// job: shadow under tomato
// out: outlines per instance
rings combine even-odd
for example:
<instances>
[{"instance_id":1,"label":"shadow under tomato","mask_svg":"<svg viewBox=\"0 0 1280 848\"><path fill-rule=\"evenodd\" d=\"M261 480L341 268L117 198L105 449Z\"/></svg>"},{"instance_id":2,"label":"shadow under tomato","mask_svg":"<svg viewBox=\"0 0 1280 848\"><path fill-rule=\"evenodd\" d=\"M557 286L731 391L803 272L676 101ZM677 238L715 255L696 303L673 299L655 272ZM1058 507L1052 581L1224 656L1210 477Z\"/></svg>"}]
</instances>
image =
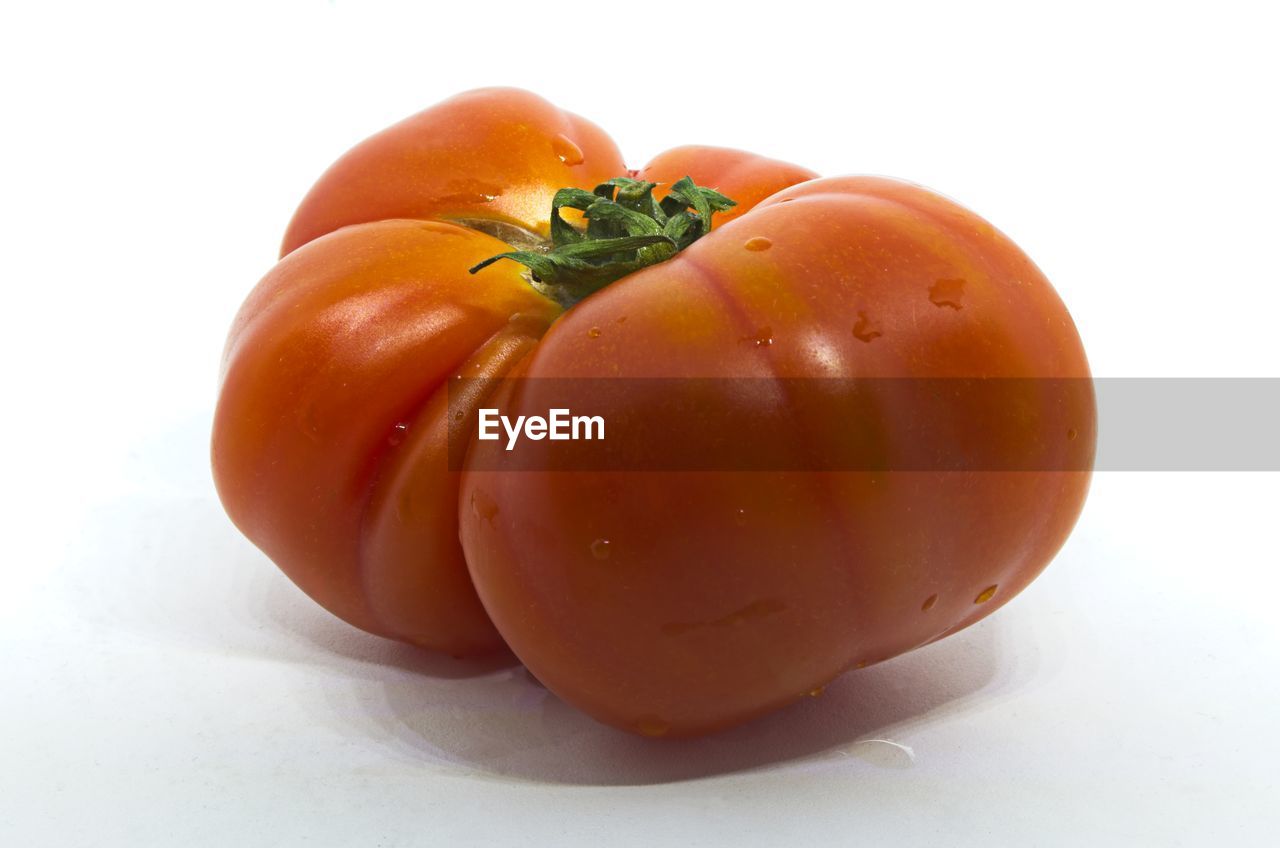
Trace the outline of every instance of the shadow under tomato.
<instances>
[{"instance_id":1,"label":"shadow under tomato","mask_svg":"<svg viewBox=\"0 0 1280 848\"><path fill-rule=\"evenodd\" d=\"M663 783L775 768L909 768L913 762L904 750L872 739L894 736L910 745L912 733L1015 685L1024 685L1039 658L1026 627L1017 626L1017 643L1002 639L1007 610L941 642L874 667L843 675L819 696L727 732L692 740L647 740L599 724L542 688L508 652L465 662L361 633L315 606L233 529L218 505L201 458L176 477L173 460L150 462L154 450L139 455L141 479L154 481L139 493L102 506L76 543L85 568L99 569L106 560L121 569L118 579L96 581L94 593L80 592L78 571L62 575L79 615L89 621L170 645L315 669L296 704L316 720L358 747L374 747L401 763L483 779L591 786ZM184 457L205 438L202 421L165 436Z\"/></svg>"},{"instance_id":2,"label":"shadow under tomato","mask_svg":"<svg viewBox=\"0 0 1280 848\"><path fill-rule=\"evenodd\" d=\"M999 623L989 620L951 638L871 668L848 673L832 683L825 692L746 725L700 739L655 740L638 737L601 725L553 696L520 667L473 681L476 691L462 702L442 695L432 680L401 679L384 682L385 703L370 711L403 752L502 779L584 785L635 785L681 781L792 764L820 769L851 757L870 767L909 768L913 754L883 738L944 716L1016 669L1002 666Z\"/></svg>"},{"instance_id":3,"label":"shadow under tomato","mask_svg":"<svg viewBox=\"0 0 1280 848\"><path fill-rule=\"evenodd\" d=\"M356 745L377 745L404 764L454 771L476 779L589 786L658 784L781 767L820 770L832 768L903 769L913 766L912 754L891 742L896 737L909 743L912 732L1036 677L1039 656L1031 634L1020 627L1016 649L1004 639L1007 610L944 640L870 668L850 672L833 681L820 696L806 699L751 723L699 739L647 739L604 726L550 693L507 652L478 659L460 660L365 634L317 608L282 576L274 573L255 615L299 650L294 658L322 668L335 685L327 687L324 701L307 705L312 715Z\"/></svg>"}]
</instances>

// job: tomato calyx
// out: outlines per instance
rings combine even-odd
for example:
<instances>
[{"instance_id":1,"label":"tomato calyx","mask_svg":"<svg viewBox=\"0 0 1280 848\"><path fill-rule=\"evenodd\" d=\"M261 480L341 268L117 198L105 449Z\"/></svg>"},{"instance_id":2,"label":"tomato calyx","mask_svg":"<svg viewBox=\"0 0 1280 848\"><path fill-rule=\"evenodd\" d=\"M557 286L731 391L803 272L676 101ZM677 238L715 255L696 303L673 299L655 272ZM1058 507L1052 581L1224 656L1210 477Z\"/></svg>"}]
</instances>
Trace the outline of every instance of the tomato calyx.
<instances>
[{"instance_id":1,"label":"tomato calyx","mask_svg":"<svg viewBox=\"0 0 1280 848\"><path fill-rule=\"evenodd\" d=\"M733 200L709 188L698 186L687 176L673 184L661 202L652 197L656 183L620 176L600 184L591 192L575 188L561 188L553 198L550 221L551 241L547 250L518 250L495 255L469 269L472 274L504 258L527 266L535 287L567 308L621 277L670 258L710 231L712 214L738 205ZM588 223L583 231L563 219L561 209L579 209Z\"/></svg>"}]
</instances>

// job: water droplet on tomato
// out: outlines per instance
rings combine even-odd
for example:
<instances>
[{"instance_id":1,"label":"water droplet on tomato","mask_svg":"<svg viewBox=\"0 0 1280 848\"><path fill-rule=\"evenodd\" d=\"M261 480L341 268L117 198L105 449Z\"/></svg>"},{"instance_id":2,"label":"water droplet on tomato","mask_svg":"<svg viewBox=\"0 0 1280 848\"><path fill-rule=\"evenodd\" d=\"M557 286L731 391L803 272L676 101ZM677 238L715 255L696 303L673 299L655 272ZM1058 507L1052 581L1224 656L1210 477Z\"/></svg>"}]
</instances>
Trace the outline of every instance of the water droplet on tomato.
<instances>
[{"instance_id":1,"label":"water droplet on tomato","mask_svg":"<svg viewBox=\"0 0 1280 848\"><path fill-rule=\"evenodd\" d=\"M584 155L581 149L570 139L563 134L559 134L553 138L551 142L553 150L562 163L572 166L581 164L584 160Z\"/></svg>"},{"instance_id":2,"label":"water droplet on tomato","mask_svg":"<svg viewBox=\"0 0 1280 848\"><path fill-rule=\"evenodd\" d=\"M647 716L639 719L636 724L637 730L643 735L651 737L660 737L668 733L670 729L670 724L662 719L651 716Z\"/></svg>"},{"instance_id":3,"label":"water droplet on tomato","mask_svg":"<svg viewBox=\"0 0 1280 848\"><path fill-rule=\"evenodd\" d=\"M408 428L408 424L404 422L400 422L395 424L387 440L390 446L396 446L401 443Z\"/></svg>"},{"instance_id":4,"label":"water droplet on tomato","mask_svg":"<svg viewBox=\"0 0 1280 848\"><path fill-rule=\"evenodd\" d=\"M454 413L454 420L458 421L462 421L465 417L465 413L463 410L459 410Z\"/></svg>"},{"instance_id":5,"label":"water droplet on tomato","mask_svg":"<svg viewBox=\"0 0 1280 848\"><path fill-rule=\"evenodd\" d=\"M949 307L959 311L962 307L962 300L965 283L964 279L938 279L929 289L929 296L932 303L939 307Z\"/></svg>"},{"instance_id":6,"label":"water droplet on tomato","mask_svg":"<svg viewBox=\"0 0 1280 848\"><path fill-rule=\"evenodd\" d=\"M736 525L740 527L746 526L747 522L746 510L740 508L735 511L734 520Z\"/></svg>"},{"instance_id":7,"label":"water droplet on tomato","mask_svg":"<svg viewBox=\"0 0 1280 848\"><path fill-rule=\"evenodd\" d=\"M502 194L501 188L495 185L471 179L455 179L448 182L444 193L438 199L443 203L465 205L479 203L491 203Z\"/></svg>"},{"instance_id":8,"label":"water droplet on tomato","mask_svg":"<svg viewBox=\"0 0 1280 848\"><path fill-rule=\"evenodd\" d=\"M775 342L770 327L762 327L755 335L743 337L740 341L752 343L755 347L766 347L771 345Z\"/></svg>"},{"instance_id":9,"label":"water droplet on tomato","mask_svg":"<svg viewBox=\"0 0 1280 848\"><path fill-rule=\"evenodd\" d=\"M472 508L475 516L487 522L491 523L499 511L496 502L489 496L481 490L476 490L472 492L471 501Z\"/></svg>"},{"instance_id":10,"label":"water droplet on tomato","mask_svg":"<svg viewBox=\"0 0 1280 848\"><path fill-rule=\"evenodd\" d=\"M990 600L996 593L997 589L997 585L991 585L980 593L975 599L974 604L981 604Z\"/></svg>"},{"instance_id":11,"label":"water droplet on tomato","mask_svg":"<svg viewBox=\"0 0 1280 848\"><path fill-rule=\"evenodd\" d=\"M864 311L858 311L858 320L855 324L852 331L854 336L861 341L865 343L869 343L883 334L877 324L869 319Z\"/></svg>"},{"instance_id":12,"label":"water droplet on tomato","mask_svg":"<svg viewBox=\"0 0 1280 848\"><path fill-rule=\"evenodd\" d=\"M593 327L588 330L587 336L592 339L600 337L601 333L601 329L598 327Z\"/></svg>"},{"instance_id":13,"label":"water droplet on tomato","mask_svg":"<svg viewBox=\"0 0 1280 848\"><path fill-rule=\"evenodd\" d=\"M933 594L924 601L921 607L922 611L926 612L933 608L937 602L939 597L937 594Z\"/></svg>"},{"instance_id":14,"label":"water droplet on tomato","mask_svg":"<svg viewBox=\"0 0 1280 848\"><path fill-rule=\"evenodd\" d=\"M610 556L610 541L606 539L600 538L591 543L590 549L593 557L598 560L607 560Z\"/></svg>"},{"instance_id":15,"label":"water droplet on tomato","mask_svg":"<svg viewBox=\"0 0 1280 848\"><path fill-rule=\"evenodd\" d=\"M1078 436L1078 431L1074 428L1070 428L1067 432L1067 440L1075 440Z\"/></svg>"},{"instance_id":16,"label":"water droplet on tomato","mask_svg":"<svg viewBox=\"0 0 1280 848\"><path fill-rule=\"evenodd\" d=\"M768 250L772 245L772 241L765 237L758 236L749 239L744 244L744 248L749 251L754 251L756 252Z\"/></svg>"}]
</instances>

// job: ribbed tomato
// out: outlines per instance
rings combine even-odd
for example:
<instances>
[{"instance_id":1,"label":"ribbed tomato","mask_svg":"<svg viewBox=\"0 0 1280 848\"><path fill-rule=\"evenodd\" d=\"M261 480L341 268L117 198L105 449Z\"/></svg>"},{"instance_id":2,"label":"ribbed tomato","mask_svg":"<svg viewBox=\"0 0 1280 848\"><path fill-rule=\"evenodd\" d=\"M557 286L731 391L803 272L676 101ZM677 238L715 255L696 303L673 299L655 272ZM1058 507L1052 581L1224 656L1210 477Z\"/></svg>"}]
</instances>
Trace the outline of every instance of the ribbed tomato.
<instances>
[{"instance_id":1,"label":"ribbed tomato","mask_svg":"<svg viewBox=\"0 0 1280 848\"><path fill-rule=\"evenodd\" d=\"M507 645L549 689L603 721L651 736L696 734L739 722L804 696L850 667L877 662L955 631L989 614L1027 585L1061 547L1083 505L1093 453L1095 416L1084 351L1067 311L1047 280L1014 244L973 213L925 189L883 178L819 178L802 168L723 148L678 147L631 173L601 130L524 92L486 89L455 98L373 137L343 157L307 196L285 238L284 257L248 298L230 333L214 433L214 477L232 520L307 592L334 613L371 632L460 655ZM476 409L498 407L508 416L545 414L564 381L592 386L591 414L674 445L701 444L716 426L742 455L771 457L769 467L627 466L513 466L503 443L476 439ZM938 402L934 380L1014 380L1017 427L987 426L974 401ZM950 467L919 440L922 429L940 425L959 455L995 461ZM877 467L821 463L870 437ZM655 394L677 381L693 388L694 404L672 404ZM1032 451L1037 461L1025 467L1001 465L1000 457ZM1068 392L1037 389L1042 382L1077 386ZM825 386L820 402L798 386Z\"/></svg>"}]
</instances>

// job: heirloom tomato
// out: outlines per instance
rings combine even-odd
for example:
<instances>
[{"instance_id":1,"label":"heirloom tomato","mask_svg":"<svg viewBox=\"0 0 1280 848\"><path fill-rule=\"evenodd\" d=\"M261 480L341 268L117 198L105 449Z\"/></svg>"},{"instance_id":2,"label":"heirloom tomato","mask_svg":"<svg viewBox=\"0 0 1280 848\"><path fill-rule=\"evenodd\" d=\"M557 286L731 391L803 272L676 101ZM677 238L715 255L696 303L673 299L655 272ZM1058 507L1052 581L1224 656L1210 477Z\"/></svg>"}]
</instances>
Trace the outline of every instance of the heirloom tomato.
<instances>
[{"instance_id":1,"label":"heirloom tomato","mask_svg":"<svg viewBox=\"0 0 1280 848\"><path fill-rule=\"evenodd\" d=\"M803 168L735 150L681 146L631 172L602 130L523 91L489 88L453 98L368 139L340 158L305 197L286 233L280 261L252 292L231 327L213 433L214 478L231 519L311 597L343 619L372 633L461 656L507 647L553 692L602 721L645 735L692 735L736 724L816 691L837 675L942 638L986 616L1027 586L1062 546L1085 501L1095 437L1095 410L1084 348L1063 303L1037 267L1003 234L958 204L913 184L875 177L822 178ZM720 444L767 462L739 467L698 463L514 465L505 442L479 439L477 410L494 406L510 417L547 414L549 384L592 385L590 413L606 421L608 451ZM1007 381L1016 426L992 425L975 396L951 397L946 381ZM836 462L854 441L872 446L873 466ZM936 430L967 463L951 466L934 454ZM1030 450L1034 464L1001 462Z\"/></svg>"}]
</instances>

